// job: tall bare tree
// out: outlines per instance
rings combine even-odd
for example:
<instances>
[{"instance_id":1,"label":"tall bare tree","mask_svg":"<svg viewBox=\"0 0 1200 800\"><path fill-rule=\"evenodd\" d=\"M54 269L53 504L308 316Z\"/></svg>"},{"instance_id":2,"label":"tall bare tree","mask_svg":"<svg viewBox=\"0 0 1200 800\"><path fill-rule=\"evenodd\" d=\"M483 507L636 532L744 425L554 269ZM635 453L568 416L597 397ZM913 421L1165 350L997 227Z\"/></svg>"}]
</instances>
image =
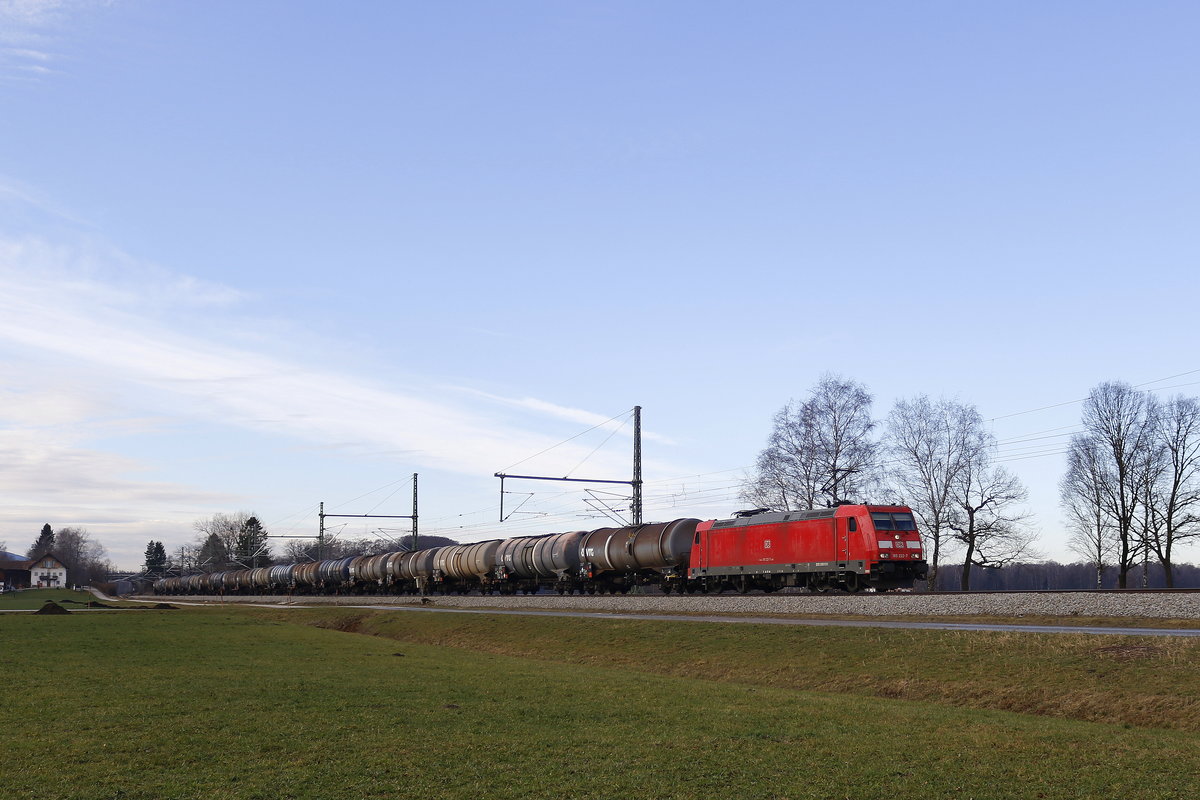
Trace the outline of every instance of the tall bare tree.
<instances>
[{"instance_id":1,"label":"tall bare tree","mask_svg":"<svg viewBox=\"0 0 1200 800\"><path fill-rule=\"evenodd\" d=\"M75 527L63 527L55 533L54 553L67 569L67 579L71 584L86 585L94 581L102 580L114 569L107 559L106 550L98 541L94 540L86 529Z\"/></svg>"},{"instance_id":2,"label":"tall bare tree","mask_svg":"<svg viewBox=\"0 0 1200 800\"><path fill-rule=\"evenodd\" d=\"M743 499L758 507L785 510L815 508L818 504L820 481L812 430L805 420L802 404L791 401L776 413L767 446L757 457L755 475L742 491Z\"/></svg>"},{"instance_id":3,"label":"tall bare tree","mask_svg":"<svg viewBox=\"0 0 1200 800\"><path fill-rule=\"evenodd\" d=\"M1101 478L1103 455L1097 442L1088 440L1071 448L1068 454L1068 470L1060 484L1060 495L1067 514L1072 533L1069 543L1070 549L1095 565L1096 588L1102 588L1104 572L1113 564L1116 537L1110 519L1104 512L1102 482Z\"/></svg>"},{"instance_id":4,"label":"tall bare tree","mask_svg":"<svg viewBox=\"0 0 1200 800\"><path fill-rule=\"evenodd\" d=\"M1062 487L1081 504L1097 502L1115 537L1114 553L1118 570L1118 587L1127 588L1129 572L1136 563L1142 547L1138 533L1139 511L1147 491L1147 483L1152 477L1147 468L1154 462L1148 456L1156 446L1157 424L1157 405L1151 396L1120 382L1106 382L1094 388L1084 402L1082 420L1085 431L1072 437L1068 450L1068 464L1074 463L1086 451L1092 451L1095 459L1095 470L1081 472ZM1078 483L1091 480L1091 485Z\"/></svg>"},{"instance_id":5,"label":"tall bare tree","mask_svg":"<svg viewBox=\"0 0 1200 800\"><path fill-rule=\"evenodd\" d=\"M966 460L954 484L954 511L947 523L955 538L965 551L960 582L962 591L970 590L971 567L1001 567L1025 557L1041 557L1031 551L1033 536L1027 527L1028 513L1013 507L1027 499L1027 492L1018 478L992 463L990 446L976 451Z\"/></svg>"},{"instance_id":6,"label":"tall bare tree","mask_svg":"<svg viewBox=\"0 0 1200 800\"><path fill-rule=\"evenodd\" d=\"M891 472L901 502L910 506L917 517L929 557L928 584L936 587L937 572L944 549L952 540L948 525L956 510L955 488L967 464L978 457L985 444L983 421L975 408L956 401L941 399L933 403L925 394L909 400L898 401L888 416L885 439L888 454L894 466Z\"/></svg>"},{"instance_id":7,"label":"tall bare tree","mask_svg":"<svg viewBox=\"0 0 1200 800\"><path fill-rule=\"evenodd\" d=\"M759 506L783 510L815 507L823 501L830 504L848 500L862 500L877 480L880 445L872 435L876 425L871 416L871 395L862 384L834 375L824 375L803 403L792 401L776 414L768 444L758 458L755 474L743 489L742 498Z\"/></svg>"},{"instance_id":8,"label":"tall bare tree","mask_svg":"<svg viewBox=\"0 0 1200 800\"><path fill-rule=\"evenodd\" d=\"M1174 587L1173 550L1178 543L1200 536L1200 403L1194 398L1177 397L1158 408L1154 418L1156 442L1148 451L1147 479L1144 484L1142 539L1146 548L1154 553L1163 568L1166 586Z\"/></svg>"}]
</instances>

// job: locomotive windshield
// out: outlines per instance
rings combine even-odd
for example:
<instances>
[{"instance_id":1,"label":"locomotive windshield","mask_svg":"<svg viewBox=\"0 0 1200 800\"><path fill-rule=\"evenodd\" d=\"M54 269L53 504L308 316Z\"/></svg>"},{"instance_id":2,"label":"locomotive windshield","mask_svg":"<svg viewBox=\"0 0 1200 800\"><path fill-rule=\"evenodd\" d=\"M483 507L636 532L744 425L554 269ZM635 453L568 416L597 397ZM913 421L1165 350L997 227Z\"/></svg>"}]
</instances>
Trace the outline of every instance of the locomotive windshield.
<instances>
[{"instance_id":1,"label":"locomotive windshield","mask_svg":"<svg viewBox=\"0 0 1200 800\"><path fill-rule=\"evenodd\" d=\"M871 515L876 531L916 531L915 521L911 513L872 512Z\"/></svg>"}]
</instances>

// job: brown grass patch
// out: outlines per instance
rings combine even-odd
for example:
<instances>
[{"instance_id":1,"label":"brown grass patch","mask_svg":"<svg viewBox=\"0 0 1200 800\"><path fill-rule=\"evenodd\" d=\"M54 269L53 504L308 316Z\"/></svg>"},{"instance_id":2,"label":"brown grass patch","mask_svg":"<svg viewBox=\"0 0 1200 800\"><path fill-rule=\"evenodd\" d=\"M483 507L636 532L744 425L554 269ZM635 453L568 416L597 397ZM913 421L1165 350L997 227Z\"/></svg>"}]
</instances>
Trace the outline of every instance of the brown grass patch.
<instances>
[{"instance_id":1,"label":"brown grass patch","mask_svg":"<svg viewBox=\"0 0 1200 800\"><path fill-rule=\"evenodd\" d=\"M1165 648L1159 646L1144 644L1133 645L1128 643L1097 648L1092 651L1097 654L1119 661L1130 661L1157 657L1164 654Z\"/></svg>"},{"instance_id":2,"label":"brown grass patch","mask_svg":"<svg viewBox=\"0 0 1200 800\"><path fill-rule=\"evenodd\" d=\"M314 620L312 624L316 627L351 633L359 633L366 619L375 612L369 613L342 613Z\"/></svg>"}]
</instances>

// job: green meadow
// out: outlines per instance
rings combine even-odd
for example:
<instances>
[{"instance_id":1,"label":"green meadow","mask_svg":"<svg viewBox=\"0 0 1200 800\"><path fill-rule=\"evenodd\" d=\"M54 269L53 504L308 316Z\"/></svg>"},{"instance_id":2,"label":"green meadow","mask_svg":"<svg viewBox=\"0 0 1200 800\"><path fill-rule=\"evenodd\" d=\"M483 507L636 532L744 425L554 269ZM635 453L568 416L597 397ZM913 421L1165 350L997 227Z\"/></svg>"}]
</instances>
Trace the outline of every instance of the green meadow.
<instances>
[{"instance_id":1,"label":"green meadow","mask_svg":"<svg viewBox=\"0 0 1200 800\"><path fill-rule=\"evenodd\" d=\"M97 599L90 592L65 589L32 589L0 594L0 610L35 610L40 608L48 601L53 601L61 604L68 609L82 607Z\"/></svg>"},{"instance_id":2,"label":"green meadow","mask_svg":"<svg viewBox=\"0 0 1200 800\"><path fill-rule=\"evenodd\" d=\"M1200 779L1199 642L1142 638L954 633L481 616L332 609L273 610L224 608L82 612L59 616L0 614L0 671L7 700L0 730L0 796L17 798L759 798L1191 798Z\"/></svg>"}]
</instances>

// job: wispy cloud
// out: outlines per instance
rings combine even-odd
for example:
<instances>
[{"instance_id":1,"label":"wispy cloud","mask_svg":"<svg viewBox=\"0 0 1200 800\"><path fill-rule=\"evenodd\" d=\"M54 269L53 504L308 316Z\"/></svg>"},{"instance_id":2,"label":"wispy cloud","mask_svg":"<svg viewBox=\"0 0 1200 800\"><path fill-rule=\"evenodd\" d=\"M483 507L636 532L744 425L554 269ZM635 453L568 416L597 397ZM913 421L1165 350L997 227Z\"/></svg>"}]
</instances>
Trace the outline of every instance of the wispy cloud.
<instances>
[{"instance_id":1,"label":"wispy cloud","mask_svg":"<svg viewBox=\"0 0 1200 800\"><path fill-rule=\"evenodd\" d=\"M57 72L48 65L60 59L61 40L73 17L83 11L91 8L110 5L109 0L0 0L0 75L11 80L31 80Z\"/></svg>"},{"instance_id":2,"label":"wispy cloud","mask_svg":"<svg viewBox=\"0 0 1200 800\"><path fill-rule=\"evenodd\" d=\"M632 417L632 413L615 417L607 417L590 411L564 406L535 398L509 398L464 387L455 387L459 391L511 407L533 411L543 415L594 427L604 426L608 430L619 429L620 434L632 437L632 426L627 424ZM676 444L673 440L650 431L643 431L643 438L649 440L670 445Z\"/></svg>"},{"instance_id":3,"label":"wispy cloud","mask_svg":"<svg viewBox=\"0 0 1200 800\"><path fill-rule=\"evenodd\" d=\"M323 446L358 447L366 451L402 451L424 466L483 476L518 457L553 446L557 440L496 416L506 406L586 424L602 423L604 416L531 398L512 400L484 393L464 394L409 380L402 389L340 372L304 366L264 350L250 350L213 337L220 327L241 328L255 323L249 311L238 313L238 292L149 270L104 249L0 238L0 345L96 372L109 382L127 382L151 390L142 400L177 414L276 433ZM568 444L545 458L546 469L570 469L591 449ZM224 305L202 331L191 328L187 308L212 303ZM159 277L157 281L113 277L123 267ZM601 465L611 457L601 452L593 461ZM624 471L624 455L610 459Z\"/></svg>"}]
</instances>

